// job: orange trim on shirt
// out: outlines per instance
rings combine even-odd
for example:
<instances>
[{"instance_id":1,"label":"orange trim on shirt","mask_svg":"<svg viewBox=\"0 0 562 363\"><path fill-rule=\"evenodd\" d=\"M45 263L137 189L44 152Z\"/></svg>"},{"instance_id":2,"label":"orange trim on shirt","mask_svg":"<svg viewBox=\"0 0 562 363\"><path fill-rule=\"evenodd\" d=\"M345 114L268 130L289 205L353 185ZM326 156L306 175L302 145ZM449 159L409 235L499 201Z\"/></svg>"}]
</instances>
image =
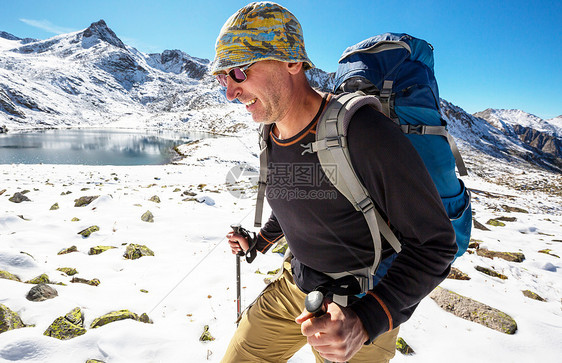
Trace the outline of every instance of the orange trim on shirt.
<instances>
[{"instance_id":1,"label":"orange trim on shirt","mask_svg":"<svg viewBox=\"0 0 562 363\"><path fill-rule=\"evenodd\" d=\"M268 243L260 252L262 253L273 244L278 241L278 240L284 236L284 234L282 234L272 241L271 241L264 237L260 230L259 235Z\"/></svg>"},{"instance_id":2,"label":"orange trim on shirt","mask_svg":"<svg viewBox=\"0 0 562 363\"><path fill-rule=\"evenodd\" d=\"M321 111L316 120L312 125L310 125L309 129L298 138L290 142L286 143L282 143L276 140L273 133L273 128L274 130L275 126L271 128L270 133L270 139L274 141L277 145L282 146L289 146L294 144L300 141L301 140L310 133L315 134L316 134L316 126L319 120L327 106L332 96L333 95L329 93L326 98L326 100Z\"/></svg>"},{"instance_id":3,"label":"orange trim on shirt","mask_svg":"<svg viewBox=\"0 0 562 363\"><path fill-rule=\"evenodd\" d=\"M374 297L381 306L386 314L389 321L389 331L393 330L393 320L391 315L387 307L383 301L374 293L371 291L367 291L367 295L368 294Z\"/></svg>"},{"instance_id":4,"label":"orange trim on shirt","mask_svg":"<svg viewBox=\"0 0 562 363\"><path fill-rule=\"evenodd\" d=\"M277 145L285 147L288 146L292 145L298 142L308 135L311 131L317 124L318 120L312 124L309 129L298 138L290 142L286 143L282 143L276 140L276 139L273 134L273 127L270 133L270 137Z\"/></svg>"}]
</instances>

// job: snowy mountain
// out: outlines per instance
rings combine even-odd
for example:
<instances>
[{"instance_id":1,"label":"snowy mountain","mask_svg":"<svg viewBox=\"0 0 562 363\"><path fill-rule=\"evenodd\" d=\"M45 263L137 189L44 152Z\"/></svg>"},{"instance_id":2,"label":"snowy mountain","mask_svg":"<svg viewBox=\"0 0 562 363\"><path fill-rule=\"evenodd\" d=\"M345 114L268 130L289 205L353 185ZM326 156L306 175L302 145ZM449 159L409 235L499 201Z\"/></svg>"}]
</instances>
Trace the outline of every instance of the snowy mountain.
<instances>
[{"instance_id":1,"label":"snowy mountain","mask_svg":"<svg viewBox=\"0 0 562 363\"><path fill-rule=\"evenodd\" d=\"M56 36L46 40L24 39L0 31L0 124L12 129L43 127L109 125L117 127L141 127L200 130L227 133L237 132L254 127L243 107L227 101L223 90L208 72L210 60L193 57L179 50L166 50L162 53L146 54L126 45L101 19L82 31ZM462 149L473 149L510 162L530 162L546 169L562 171L562 117L544 120L519 110L488 110L472 115L441 99L442 113ZM316 68L306 72L312 86L328 92L333 89L334 75Z\"/></svg>"},{"instance_id":2,"label":"snowy mountain","mask_svg":"<svg viewBox=\"0 0 562 363\"><path fill-rule=\"evenodd\" d=\"M510 163L522 163L529 162L533 164L552 171L562 171L562 139L559 127L551 120L546 121L518 110L495 110L489 109L485 111L471 115L459 107L441 99L441 112L448 125L451 133L460 145L461 150L473 149L495 158L504 160Z\"/></svg>"},{"instance_id":3,"label":"snowy mountain","mask_svg":"<svg viewBox=\"0 0 562 363\"><path fill-rule=\"evenodd\" d=\"M193 57L178 50L168 50L160 54L144 54L124 44L101 19L83 31L60 35L46 40L26 41L6 33L0 35L0 124L5 124L10 128L26 128L40 126L92 125L126 122L157 127L174 127L189 122L196 128L198 123L227 114L226 121L231 121L241 116L236 107L226 102L223 91L207 71L210 61ZM206 125L207 130L213 126Z\"/></svg>"}]
</instances>

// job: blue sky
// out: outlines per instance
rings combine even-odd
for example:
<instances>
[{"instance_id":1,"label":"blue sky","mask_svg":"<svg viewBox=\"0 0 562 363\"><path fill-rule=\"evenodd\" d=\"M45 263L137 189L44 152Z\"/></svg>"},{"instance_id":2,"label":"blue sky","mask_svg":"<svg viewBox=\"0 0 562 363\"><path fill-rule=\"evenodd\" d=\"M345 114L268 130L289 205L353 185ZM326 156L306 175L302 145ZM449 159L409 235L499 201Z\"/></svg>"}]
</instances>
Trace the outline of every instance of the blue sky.
<instances>
[{"instance_id":1,"label":"blue sky","mask_svg":"<svg viewBox=\"0 0 562 363\"><path fill-rule=\"evenodd\" d=\"M403 32L428 40L435 47L435 69L440 89L440 96L471 113L490 108L517 108L546 119L562 115L562 24L560 20L562 5L560 1L484 0L355 0L279 0L278 2L293 12L302 23L309 58L320 68L326 71L335 71L339 57L345 48L371 36L386 32ZM214 57L214 43L222 25L230 15L249 2L233 0L198 1L184 0L95 0L28 0L22 1L0 0L0 29L21 37L45 39L57 34L84 29L91 23L103 19L124 42L146 53L159 52L165 49L179 49L193 56L210 59Z\"/></svg>"}]
</instances>

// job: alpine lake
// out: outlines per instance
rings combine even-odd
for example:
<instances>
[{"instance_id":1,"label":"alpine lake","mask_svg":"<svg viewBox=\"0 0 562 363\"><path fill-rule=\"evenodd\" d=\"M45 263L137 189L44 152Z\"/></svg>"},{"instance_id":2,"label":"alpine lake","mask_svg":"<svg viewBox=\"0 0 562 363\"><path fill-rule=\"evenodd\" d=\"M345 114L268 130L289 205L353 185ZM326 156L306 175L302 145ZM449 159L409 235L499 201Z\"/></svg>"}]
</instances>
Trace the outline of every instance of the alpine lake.
<instances>
[{"instance_id":1,"label":"alpine lake","mask_svg":"<svg viewBox=\"0 0 562 363\"><path fill-rule=\"evenodd\" d=\"M214 136L209 134L166 131L155 131L112 129L52 129L17 132L0 133L0 164L62 164L85 165L160 165L169 163L180 156L173 150L175 146Z\"/></svg>"}]
</instances>

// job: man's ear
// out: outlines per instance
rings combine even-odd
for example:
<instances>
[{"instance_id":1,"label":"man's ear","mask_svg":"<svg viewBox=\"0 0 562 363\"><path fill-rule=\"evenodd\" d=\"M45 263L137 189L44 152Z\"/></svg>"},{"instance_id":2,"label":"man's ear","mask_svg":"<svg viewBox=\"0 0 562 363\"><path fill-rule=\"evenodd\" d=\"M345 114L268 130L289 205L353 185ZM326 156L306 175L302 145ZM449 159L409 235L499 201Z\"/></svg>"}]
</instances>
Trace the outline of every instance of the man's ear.
<instances>
[{"instance_id":1,"label":"man's ear","mask_svg":"<svg viewBox=\"0 0 562 363\"><path fill-rule=\"evenodd\" d=\"M287 62L286 65L288 72L292 74L298 74L303 68L303 62Z\"/></svg>"}]
</instances>

